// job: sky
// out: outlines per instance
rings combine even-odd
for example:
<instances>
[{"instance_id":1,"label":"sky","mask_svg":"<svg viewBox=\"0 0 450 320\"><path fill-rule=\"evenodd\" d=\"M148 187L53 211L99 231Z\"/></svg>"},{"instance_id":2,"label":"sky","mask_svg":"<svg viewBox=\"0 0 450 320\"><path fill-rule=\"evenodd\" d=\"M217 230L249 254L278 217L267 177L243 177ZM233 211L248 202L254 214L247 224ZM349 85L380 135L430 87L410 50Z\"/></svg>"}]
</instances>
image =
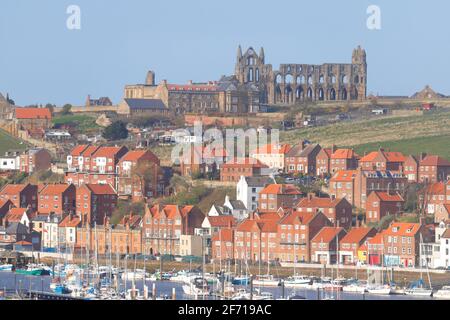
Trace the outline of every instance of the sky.
<instances>
[{"instance_id":1,"label":"sky","mask_svg":"<svg viewBox=\"0 0 450 320\"><path fill-rule=\"evenodd\" d=\"M261 45L265 48L266 63L271 63L276 71L281 63L350 63L352 50L359 45L366 49L368 64L368 93L384 95L412 95L428 84L439 93L450 94L449 23L446 19L450 13L450 1L438 0L307 0L229 0L225 1L203 0L113 0L0 0L0 93L9 93L18 105L45 103L82 105L89 93L92 97L109 96L115 104L121 101L125 84L143 83L148 69L156 72L157 82L166 79L171 83L185 83L189 80L200 82L219 79L221 75L233 74L237 48L240 43L244 49L251 46L259 52ZM71 5L78 5L81 11L81 30L71 30L66 27L67 9ZM378 5L381 11L381 30L371 30L367 26L367 8L371 5Z\"/></svg>"}]
</instances>

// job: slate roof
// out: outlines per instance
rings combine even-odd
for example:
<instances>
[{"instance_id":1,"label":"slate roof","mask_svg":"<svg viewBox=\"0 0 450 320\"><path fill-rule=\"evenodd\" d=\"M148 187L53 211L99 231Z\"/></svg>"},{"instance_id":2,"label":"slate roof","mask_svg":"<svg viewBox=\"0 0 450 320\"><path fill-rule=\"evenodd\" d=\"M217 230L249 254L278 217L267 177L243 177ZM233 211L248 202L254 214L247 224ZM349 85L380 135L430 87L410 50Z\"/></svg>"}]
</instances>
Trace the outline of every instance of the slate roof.
<instances>
[{"instance_id":1,"label":"slate roof","mask_svg":"<svg viewBox=\"0 0 450 320\"><path fill-rule=\"evenodd\" d=\"M165 105L162 100L158 99L125 99L125 101L130 108L132 110L148 109L147 110L153 109L158 110L167 109Z\"/></svg>"}]
</instances>

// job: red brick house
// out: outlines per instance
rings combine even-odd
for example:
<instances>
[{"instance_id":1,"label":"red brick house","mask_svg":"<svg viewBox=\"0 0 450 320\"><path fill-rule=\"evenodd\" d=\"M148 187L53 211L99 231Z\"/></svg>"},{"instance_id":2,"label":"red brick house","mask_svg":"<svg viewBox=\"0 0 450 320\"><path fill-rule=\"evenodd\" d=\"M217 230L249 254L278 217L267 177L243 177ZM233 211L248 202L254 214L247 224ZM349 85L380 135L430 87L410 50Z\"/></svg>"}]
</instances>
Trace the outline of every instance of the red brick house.
<instances>
[{"instance_id":1,"label":"red brick house","mask_svg":"<svg viewBox=\"0 0 450 320\"><path fill-rule=\"evenodd\" d=\"M337 262L338 258L339 243L346 236L347 232L343 228L339 227L323 227L315 237L311 241L311 261L316 263L327 264L334 264Z\"/></svg>"},{"instance_id":2,"label":"red brick house","mask_svg":"<svg viewBox=\"0 0 450 320\"><path fill-rule=\"evenodd\" d=\"M52 127L52 114L48 108L32 108L16 107L14 111L15 111L14 117L20 129L30 131L40 130L45 132L45 130Z\"/></svg>"},{"instance_id":3,"label":"red brick house","mask_svg":"<svg viewBox=\"0 0 450 320\"><path fill-rule=\"evenodd\" d=\"M389 261L389 265L409 267L413 267L417 266L419 262L421 235L423 243L431 242L433 237L428 233L424 225L417 223L404 223L394 222L387 229L382 232L384 248L385 261Z\"/></svg>"},{"instance_id":4,"label":"red brick house","mask_svg":"<svg viewBox=\"0 0 450 320\"><path fill-rule=\"evenodd\" d=\"M180 239L181 235L194 235L195 228L200 228L205 217L202 211L198 208L194 206L160 205L155 205L151 207L146 207L143 222L142 232L143 242L143 246L145 254L165 254L180 255Z\"/></svg>"},{"instance_id":5,"label":"red brick house","mask_svg":"<svg viewBox=\"0 0 450 320\"><path fill-rule=\"evenodd\" d=\"M267 214L262 214L252 213L249 218L238 224L235 230L234 245L235 251L234 255L235 259L255 262L258 261L274 261L276 258L276 250L278 241L277 236L277 224L283 216L283 212L278 213Z\"/></svg>"},{"instance_id":6,"label":"red brick house","mask_svg":"<svg viewBox=\"0 0 450 320\"><path fill-rule=\"evenodd\" d=\"M76 188L76 215L80 217L82 225L89 224L93 226L94 224L101 225L105 224L105 219L110 218L117 205L117 201L118 197L116 191L109 185L85 184Z\"/></svg>"},{"instance_id":7,"label":"red brick house","mask_svg":"<svg viewBox=\"0 0 450 320\"><path fill-rule=\"evenodd\" d=\"M30 174L34 172L45 171L49 170L51 167L51 155L49 151L45 149L41 148L39 149L31 149L24 153L20 155L19 162L20 160L19 167L20 172L24 172L25 173Z\"/></svg>"},{"instance_id":8,"label":"red brick house","mask_svg":"<svg viewBox=\"0 0 450 320\"><path fill-rule=\"evenodd\" d=\"M76 210L76 188L74 185L62 184L49 184L44 186L39 192L38 197L38 210L40 214L48 214L53 213L59 216L64 216L70 213L74 213Z\"/></svg>"},{"instance_id":9,"label":"red brick house","mask_svg":"<svg viewBox=\"0 0 450 320\"><path fill-rule=\"evenodd\" d=\"M368 238L374 237L377 233L376 229L372 228L364 227L358 227L356 228L352 228L347 234L339 243L339 262L343 264L354 264L358 262L358 249L365 243Z\"/></svg>"},{"instance_id":10,"label":"red brick house","mask_svg":"<svg viewBox=\"0 0 450 320\"><path fill-rule=\"evenodd\" d=\"M221 260L225 261L234 259L234 228L222 228L211 237L212 248L212 259L215 261Z\"/></svg>"},{"instance_id":11,"label":"red brick house","mask_svg":"<svg viewBox=\"0 0 450 320\"><path fill-rule=\"evenodd\" d=\"M331 155L330 164L330 170L332 174L336 173L337 171L344 170L353 170L357 168L358 164L359 156L355 153L353 149L338 149Z\"/></svg>"},{"instance_id":12,"label":"red brick house","mask_svg":"<svg viewBox=\"0 0 450 320\"><path fill-rule=\"evenodd\" d=\"M287 144L275 145L277 144L268 144L250 152L250 157L258 160L272 169L285 170L285 158L289 156L287 155L291 148L291 146Z\"/></svg>"},{"instance_id":13,"label":"red brick house","mask_svg":"<svg viewBox=\"0 0 450 320\"><path fill-rule=\"evenodd\" d=\"M278 224L277 237L279 242L275 251L271 249L276 255L281 262L311 262L311 251L310 242L319 231L325 226L331 226L331 223L327 217L321 212L316 212L312 213L306 212L292 211L281 219Z\"/></svg>"},{"instance_id":14,"label":"red brick house","mask_svg":"<svg viewBox=\"0 0 450 320\"><path fill-rule=\"evenodd\" d=\"M419 162L419 181L423 183L433 183L437 182L446 181L450 178L450 162L447 160L441 157L433 155L429 155Z\"/></svg>"},{"instance_id":15,"label":"red brick house","mask_svg":"<svg viewBox=\"0 0 450 320\"><path fill-rule=\"evenodd\" d=\"M311 213L322 212L330 221L332 225L336 227L339 226L348 229L352 226L352 205L344 198L321 198L317 197L313 194L309 194L306 198L301 199L296 206L296 211L301 212L307 213Z\"/></svg>"},{"instance_id":16,"label":"red brick house","mask_svg":"<svg viewBox=\"0 0 450 320\"><path fill-rule=\"evenodd\" d=\"M390 171L396 173L403 172L403 169L406 158L402 153L398 152L389 152L382 149L370 153L361 158L359 162L359 166L365 171Z\"/></svg>"},{"instance_id":17,"label":"red brick house","mask_svg":"<svg viewBox=\"0 0 450 320\"><path fill-rule=\"evenodd\" d=\"M356 170L344 171L338 171L330 180L330 194L338 198L345 198L354 206L363 209L365 208L368 195L373 191L398 192L402 195L408 183L407 179L402 173L395 173L388 171L363 171L360 167Z\"/></svg>"},{"instance_id":18,"label":"red brick house","mask_svg":"<svg viewBox=\"0 0 450 320\"><path fill-rule=\"evenodd\" d=\"M1 189L0 194L0 200L5 200L3 201L9 200L15 205L13 206L19 207L26 208L30 206L32 209L37 210L38 206L38 188L36 185L26 184L17 184L19 185L8 184Z\"/></svg>"},{"instance_id":19,"label":"red brick house","mask_svg":"<svg viewBox=\"0 0 450 320\"><path fill-rule=\"evenodd\" d=\"M0 225L2 225L2 221L4 217L9 211L12 207L14 207L13 203L9 200L1 200L0 198Z\"/></svg>"},{"instance_id":20,"label":"red brick house","mask_svg":"<svg viewBox=\"0 0 450 320\"><path fill-rule=\"evenodd\" d=\"M196 146L192 143L191 146L190 151L180 159L180 165L181 175L190 177L195 174L203 175L209 173L213 173L217 170L220 170L222 164L227 163L230 159L227 152L225 148L215 148L211 146L206 147L202 146Z\"/></svg>"},{"instance_id":21,"label":"red brick house","mask_svg":"<svg viewBox=\"0 0 450 320\"><path fill-rule=\"evenodd\" d=\"M160 167L160 159L149 150L136 150L134 151L130 151L121 158L118 164L118 183L117 190L120 196L124 195L129 196L135 201L140 201L144 198L156 197L163 194L164 188L164 183L160 184L163 179Z\"/></svg>"},{"instance_id":22,"label":"red brick house","mask_svg":"<svg viewBox=\"0 0 450 320\"><path fill-rule=\"evenodd\" d=\"M261 176L264 169L268 169L268 166L257 160L252 158L245 158L241 159L235 159L226 163L221 166L220 173L220 180L226 182L239 182L241 176L248 177Z\"/></svg>"},{"instance_id":23,"label":"red brick house","mask_svg":"<svg viewBox=\"0 0 450 320\"><path fill-rule=\"evenodd\" d=\"M384 254L384 242L382 233L377 233L372 237L368 237L368 239L359 247L358 252L358 260L362 263L368 265L374 265L378 266L382 265Z\"/></svg>"},{"instance_id":24,"label":"red brick house","mask_svg":"<svg viewBox=\"0 0 450 320\"><path fill-rule=\"evenodd\" d=\"M321 148L319 144L310 144L304 147L304 142L292 148L286 153L285 160L285 173L293 174L316 175L316 170L317 156L320 152Z\"/></svg>"},{"instance_id":25,"label":"red brick house","mask_svg":"<svg viewBox=\"0 0 450 320\"><path fill-rule=\"evenodd\" d=\"M411 155L407 157L406 158L404 164L404 173L408 180L408 182L414 183L418 182L419 162L419 161L415 156Z\"/></svg>"},{"instance_id":26,"label":"red brick house","mask_svg":"<svg viewBox=\"0 0 450 320\"><path fill-rule=\"evenodd\" d=\"M379 222L382 218L388 215L397 215L403 212L403 208L405 201L401 195L397 192L393 193L374 191L369 194L366 203L366 223L375 223Z\"/></svg>"},{"instance_id":27,"label":"red brick house","mask_svg":"<svg viewBox=\"0 0 450 320\"><path fill-rule=\"evenodd\" d=\"M258 204L258 210L261 212L272 212L276 211L281 208L293 208L295 204L299 201L302 195L301 191L293 185L287 184L270 184L260 191L259 195Z\"/></svg>"},{"instance_id":28,"label":"red brick house","mask_svg":"<svg viewBox=\"0 0 450 320\"><path fill-rule=\"evenodd\" d=\"M449 183L445 184L444 182L437 182L426 186L419 194L419 209L423 210L429 215L435 215L435 222L440 223L446 216L446 211L444 205L450 203L450 192Z\"/></svg>"},{"instance_id":29,"label":"red brick house","mask_svg":"<svg viewBox=\"0 0 450 320\"><path fill-rule=\"evenodd\" d=\"M329 175L331 171L330 167L331 163L331 156L334 152L334 146L331 148L322 148L318 154L317 153L316 162L316 176L321 177L323 177Z\"/></svg>"}]
</instances>

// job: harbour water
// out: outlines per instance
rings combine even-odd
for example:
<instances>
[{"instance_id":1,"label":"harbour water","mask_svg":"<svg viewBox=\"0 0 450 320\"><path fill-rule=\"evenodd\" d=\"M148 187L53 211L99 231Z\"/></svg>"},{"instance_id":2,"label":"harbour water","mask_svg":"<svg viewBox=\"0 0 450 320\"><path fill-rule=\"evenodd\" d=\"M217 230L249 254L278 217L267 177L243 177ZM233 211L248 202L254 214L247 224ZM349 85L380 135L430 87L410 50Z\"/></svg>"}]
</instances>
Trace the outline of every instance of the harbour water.
<instances>
[{"instance_id":1,"label":"harbour water","mask_svg":"<svg viewBox=\"0 0 450 320\"><path fill-rule=\"evenodd\" d=\"M30 276L17 274L13 272L0 272L0 291L4 290L9 292L14 291L34 291L48 293L52 292L50 288L52 276ZM300 289L292 289L284 288L285 297L294 294L302 296L309 300L317 300L326 297L331 297L340 300L435 300L431 297L423 297L399 295L380 296L368 294L347 293L341 292L337 293L328 293L318 292L314 290ZM193 298L185 295L182 288L182 283L170 281L152 281L146 280L145 283L151 291L154 282L156 287L156 296L166 296L171 297L174 288L177 300L189 300ZM272 293L275 299L282 297L283 293L281 287L264 288L254 287L262 292L268 292ZM136 280L135 285L137 289L143 291L144 284L143 280ZM126 287L130 289L132 285L132 281L127 281ZM122 281L121 285L123 290L124 285Z\"/></svg>"}]
</instances>

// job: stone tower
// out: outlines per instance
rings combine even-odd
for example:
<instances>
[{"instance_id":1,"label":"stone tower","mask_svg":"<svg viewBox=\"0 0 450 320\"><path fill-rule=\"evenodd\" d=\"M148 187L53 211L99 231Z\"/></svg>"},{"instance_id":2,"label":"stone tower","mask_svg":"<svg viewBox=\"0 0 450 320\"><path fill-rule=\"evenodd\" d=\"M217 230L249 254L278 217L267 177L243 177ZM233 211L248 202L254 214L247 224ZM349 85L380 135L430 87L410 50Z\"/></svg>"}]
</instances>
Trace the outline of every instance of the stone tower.
<instances>
[{"instance_id":1,"label":"stone tower","mask_svg":"<svg viewBox=\"0 0 450 320\"><path fill-rule=\"evenodd\" d=\"M148 71L146 79L146 85L153 86L155 86L155 72L153 71Z\"/></svg>"},{"instance_id":2,"label":"stone tower","mask_svg":"<svg viewBox=\"0 0 450 320\"><path fill-rule=\"evenodd\" d=\"M257 84L261 83L265 62L264 51L262 47L259 56L251 46L243 55L242 52L241 46L239 46L238 51L236 65L235 70L235 74L240 83L243 84L252 83Z\"/></svg>"},{"instance_id":3,"label":"stone tower","mask_svg":"<svg viewBox=\"0 0 450 320\"><path fill-rule=\"evenodd\" d=\"M362 100L366 99L367 93L367 68L366 51L360 46L353 50L352 58L353 76L353 83L356 89L357 93L357 100Z\"/></svg>"}]
</instances>

